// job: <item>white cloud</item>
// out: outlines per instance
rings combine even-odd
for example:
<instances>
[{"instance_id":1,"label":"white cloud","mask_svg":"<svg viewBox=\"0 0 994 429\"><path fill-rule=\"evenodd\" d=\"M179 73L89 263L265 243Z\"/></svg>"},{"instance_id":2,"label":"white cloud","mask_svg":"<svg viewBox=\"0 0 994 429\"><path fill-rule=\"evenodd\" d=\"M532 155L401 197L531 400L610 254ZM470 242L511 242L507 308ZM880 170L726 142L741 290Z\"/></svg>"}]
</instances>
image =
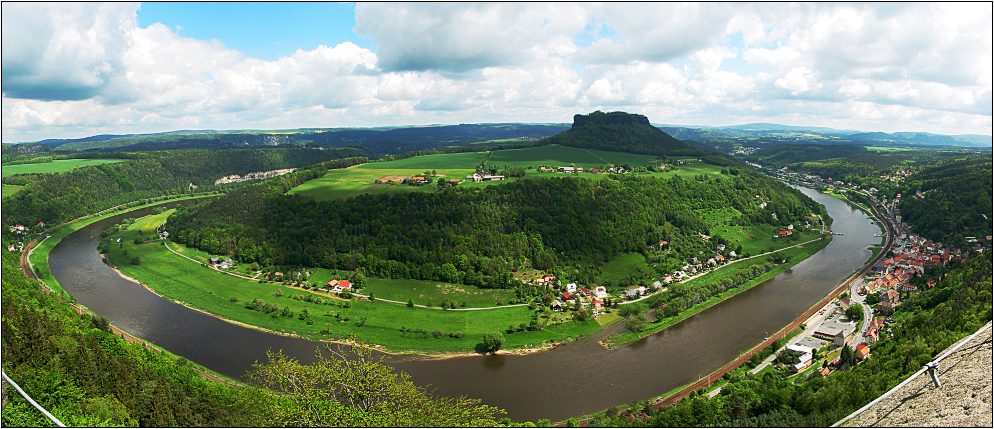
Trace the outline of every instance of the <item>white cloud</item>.
<instances>
[{"instance_id":1,"label":"white cloud","mask_svg":"<svg viewBox=\"0 0 994 429\"><path fill-rule=\"evenodd\" d=\"M356 30L375 41L374 51L349 43L298 50L272 62L250 57L219 42L188 38L161 24L138 27L133 4L73 4L68 7L3 3L3 137L4 141L193 128L272 128L509 121L568 122L574 113L603 109L636 111L659 123L727 124L758 121L891 131L900 130L991 133L991 8L973 4L748 4L358 4ZM593 41L580 36L597 26Z\"/></svg>"}]
</instances>

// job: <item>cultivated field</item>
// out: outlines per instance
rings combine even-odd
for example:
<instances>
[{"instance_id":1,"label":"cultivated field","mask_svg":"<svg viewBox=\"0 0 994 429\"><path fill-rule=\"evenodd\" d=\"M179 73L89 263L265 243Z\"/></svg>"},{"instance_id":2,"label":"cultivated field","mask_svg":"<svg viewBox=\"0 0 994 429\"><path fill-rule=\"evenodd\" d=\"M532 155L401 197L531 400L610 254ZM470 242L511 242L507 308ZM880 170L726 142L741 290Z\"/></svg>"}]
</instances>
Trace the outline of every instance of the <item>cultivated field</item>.
<instances>
[{"instance_id":1,"label":"cultivated field","mask_svg":"<svg viewBox=\"0 0 994 429\"><path fill-rule=\"evenodd\" d=\"M324 201L350 197L364 193L401 192L428 192L436 190L435 182L440 178L447 180L460 179L459 188L489 186L516 180L512 177L502 182L473 183L464 179L482 165L501 170L509 168L525 168L526 176L555 176L565 173L539 173L536 168L543 165L552 166L582 166L586 170L595 167L603 168L608 165L622 165L643 166L656 162L657 158L653 156L583 149L554 145L548 145L529 148L482 152L434 154L395 160L372 162L343 169L330 170L324 177L309 181L289 191L289 194L296 194ZM669 171L650 174L659 177L670 177L678 175L720 175L720 167L699 163L693 163L679 166ZM433 172L437 175L431 177L432 184L412 186L399 183L400 179ZM574 176L593 179L607 177L602 175L583 173ZM383 182L391 181L395 183L375 183L379 180Z\"/></svg>"},{"instance_id":2,"label":"cultivated field","mask_svg":"<svg viewBox=\"0 0 994 429\"><path fill-rule=\"evenodd\" d=\"M2 177L6 177L17 174L42 173L56 173L70 171L77 168L112 163L122 162L124 160L118 159L66 159L62 160L54 160L43 163L2 165Z\"/></svg>"}]
</instances>

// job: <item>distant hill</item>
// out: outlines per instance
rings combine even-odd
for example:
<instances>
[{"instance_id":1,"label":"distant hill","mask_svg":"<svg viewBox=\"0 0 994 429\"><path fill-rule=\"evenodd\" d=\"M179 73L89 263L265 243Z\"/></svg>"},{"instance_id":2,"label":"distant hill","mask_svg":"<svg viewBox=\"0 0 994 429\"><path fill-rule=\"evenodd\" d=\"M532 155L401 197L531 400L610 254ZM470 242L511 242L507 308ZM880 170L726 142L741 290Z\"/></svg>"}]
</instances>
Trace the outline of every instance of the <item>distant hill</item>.
<instances>
[{"instance_id":1,"label":"distant hill","mask_svg":"<svg viewBox=\"0 0 994 429\"><path fill-rule=\"evenodd\" d=\"M430 150L480 144L480 149L486 149L484 143L503 145L514 145L529 144L567 129L567 124L526 124L497 123L493 124L473 124L363 128L313 128L289 130L185 130L148 134L114 135L101 135L75 139L49 139L34 143L24 143L4 147L5 151L21 146L32 145L41 150L68 151L150 151L180 149L225 149L281 146L340 148L345 147L361 148L372 156Z\"/></svg>"},{"instance_id":2,"label":"distant hill","mask_svg":"<svg viewBox=\"0 0 994 429\"><path fill-rule=\"evenodd\" d=\"M620 112L608 112L596 111L588 115L575 115L571 128L557 135L543 139L540 143L553 144L581 148L664 156L671 155L686 155L695 156L703 153L698 150L651 125L647 117L643 115Z\"/></svg>"}]
</instances>

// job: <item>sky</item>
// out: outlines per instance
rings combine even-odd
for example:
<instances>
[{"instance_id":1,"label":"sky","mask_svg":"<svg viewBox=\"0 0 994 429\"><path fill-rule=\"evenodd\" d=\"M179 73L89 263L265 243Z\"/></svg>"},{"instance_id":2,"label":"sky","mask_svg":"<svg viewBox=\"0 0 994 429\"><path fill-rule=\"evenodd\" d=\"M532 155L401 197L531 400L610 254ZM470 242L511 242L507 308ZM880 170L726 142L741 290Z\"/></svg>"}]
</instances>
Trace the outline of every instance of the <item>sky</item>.
<instances>
[{"instance_id":1,"label":"sky","mask_svg":"<svg viewBox=\"0 0 994 429\"><path fill-rule=\"evenodd\" d=\"M187 129L275 129L501 122L569 123L573 114L617 110L645 114L655 124L726 125L760 122L878 131L923 131L948 134L992 134L992 5L988 3L532 3L524 4L466 3L2 3L2 141L8 142Z\"/></svg>"}]
</instances>

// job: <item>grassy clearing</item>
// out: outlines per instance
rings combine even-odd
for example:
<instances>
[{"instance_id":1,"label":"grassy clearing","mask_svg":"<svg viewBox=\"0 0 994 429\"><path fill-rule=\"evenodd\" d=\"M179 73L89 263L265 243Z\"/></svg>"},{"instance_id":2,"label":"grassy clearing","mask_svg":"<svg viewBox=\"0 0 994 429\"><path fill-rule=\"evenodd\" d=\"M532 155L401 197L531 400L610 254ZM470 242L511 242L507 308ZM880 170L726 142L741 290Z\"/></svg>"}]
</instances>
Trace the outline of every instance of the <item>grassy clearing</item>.
<instances>
[{"instance_id":1,"label":"grassy clearing","mask_svg":"<svg viewBox=\"0 0 994 429\"><path fill-rule=\"evenodd\" d=\"M622 253L601 266L601 271L596 280L599 283L620 281L632 274L640 267L646 265L645 257L640 253Z\"/></svg>"},{"instance_id":2,"label":"grassy clearing","mask_svg":"<svg viewBox=\"0 0 994 429\"><path fill-rule=\"evenodd\" d=\"M778 253L789 258L789 262L778 266L774 269L741 285L721 293L693 306L677 315L648 323L641 331L620 333L607 338L604 342L610 347L617 347L634 342L640 339L659 332L677 324L740 293L752 288L774 277L807 258L828 245L831 239L825 239L804 245L799 248L791 248ZM725 267L690 281L687 285L692 286L714 282L740 271L753 265L766 262L766 258L760 257Z\"/></svg>"},{"instance_id":3,"label":"grassy clearing","mask_svg":"<svg viewBox=\"0 0 994 429\"><path fill-rule=\"evenodd\" d=\"M0 193L4 199L5 198L15 194L25 187L22 185L18 185L2 184L2 189L0 189Z\"/></svg>"},{"instance_id":4,"label":"grassy clearing","mask_svg":"<svg viewBox=\"0 0 994 429\"><path fill-rule=\"evenodd\" d=\"M494 151L488 161L488 165L500 167L506 166L513 167L536 168L542 165L555 166L567 166L572 163L586 168L595 167L602 167L608 164L619 165L623 164L644 165L658 158L654 156L625 153L583 149L557 145L548 145L529 148Z\"/></svg>"},{"instance_id":5,"label":"grassy clearing","mask_svg":"<svg viewBox=\"0 0 994 429\"><path fill-rule=\"evenodd\" d=\"M443 300L453 301L459 305L464 304L468 307L491 307L496 306L498 302L506 303L514 298L514 292L504 289L483 289L470 285L442 283L438 282L406 279L390 279L370 278L361 293L366 294L372 293L377 298L382 298L405 302L412 299L415 304L438 306Z\"/></svg>"},{"instance_id":6,"label":"grassy clearing","mask_svg":"<svg viewBox=\"0 0 994 429\"><path fill-rule=\"evenodd\" d=\"M865 149L872 152L904 152L917 150L914 148L901 147L879 146L866 146Z\"/></svg>"},{"instance_id":7,"label":"grassy clearing","mask_svg":"<svg viewBox=\"0 0 994 429\"><path fill-rule=\"evenodd\" d=\"M165 213L142 218L111 238L121 237L121 243L111 243L108 255L110 262L127 275L138 279L162 295L224 318L274 331L294 334L313 339L341 339L353 334L361 341L382 346L392 351L426 353L471 352L484 333L504 330L508 327L530 324L534 312L526 307L509 307L478 311L464 311L414 308L382 302L355 299L346 301L324 294L272 283L260 283L223 274L182 258L170 252L158 240L139 244L134 243L135 237L152 235L152 230L169 215ZM506 349L536 347L550 341L562 341L586 335L600 329L596 321L572 322L546 326L535 331L524 331L506 335ZM245 307L256 298L281 310L271 314ZM402 327L424 331L416 333L401 332ZM293 298L310 296L311 302ZM138 257L139 265L132 265L131 259ZM457 332L463 334L458 339L449 335Z\"/></svg>"},{"instance_id":8,"label":"grassy clearing","mask_svg":"<svg viewBox=\"0 0 994 429\"><path fill-rule=\"evenodd\" d=\"M54 160L44 163L3 165L0 176L5 177L17 174L41 173L43 174L65 172L73 170L77 168L104 164L121 162L124 160L118 159L66 159L62 160Z\"/></svg>"}]
</instances>

